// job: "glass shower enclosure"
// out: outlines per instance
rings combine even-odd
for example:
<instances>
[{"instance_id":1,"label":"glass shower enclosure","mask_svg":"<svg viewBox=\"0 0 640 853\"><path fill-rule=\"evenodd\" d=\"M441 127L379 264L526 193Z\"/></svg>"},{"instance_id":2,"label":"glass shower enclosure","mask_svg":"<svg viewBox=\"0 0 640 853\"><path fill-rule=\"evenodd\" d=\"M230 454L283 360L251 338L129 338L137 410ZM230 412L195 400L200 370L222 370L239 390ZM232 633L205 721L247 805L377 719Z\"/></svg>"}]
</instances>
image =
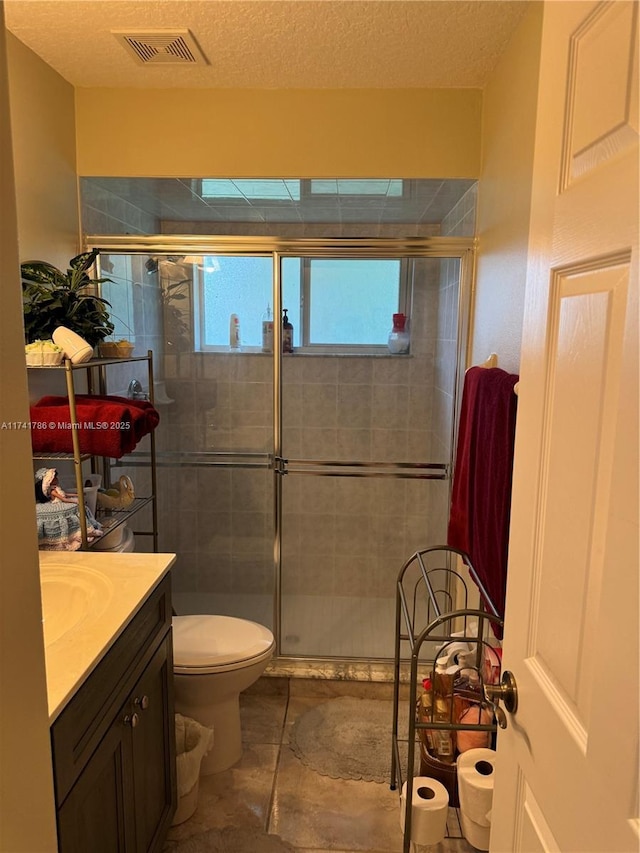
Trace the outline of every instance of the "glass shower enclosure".
<instances>
[{"instance_id":1,"label":"glass shower enclosure","mask_svg":"<svg viewBox=\"0 0 640 853\"><path fill-rule=\"evenodd\" d=\"M141 352L151 347L159 369L155 391L162 422L157 430L160 548L178 554L174 575L174 606L179 613L214 612L254 619L274 630L280 662L390 661L393 657L396 577L405 560L418 549L445 543L456 405L466 354L473 244L465 238L276 241L269 238L95 237L88 243L101 249L101 274L122 279L104 286L103 296L117 302L123 331ZM393 355L387 344L393 314L404 313L410 334L410 352ZM293 327L293 352L283 352L283 309ZM233 314L239 318L239 347L230 335ZM263 325L272 318L273 328L265 339Z\"/></svg>"}]
</instances>

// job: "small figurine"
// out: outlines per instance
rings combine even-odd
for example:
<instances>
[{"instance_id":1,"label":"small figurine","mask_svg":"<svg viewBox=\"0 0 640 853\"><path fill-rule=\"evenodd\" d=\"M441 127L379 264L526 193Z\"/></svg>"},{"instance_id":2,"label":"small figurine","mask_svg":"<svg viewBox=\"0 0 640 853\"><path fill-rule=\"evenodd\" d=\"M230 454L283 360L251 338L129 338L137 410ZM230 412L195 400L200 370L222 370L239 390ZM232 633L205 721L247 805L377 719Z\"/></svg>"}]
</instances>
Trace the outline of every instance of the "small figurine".
<instances>
[{"instance_id":1,"label":"small figurine","mask_svg":"<svg viewBox=\"0 0 640 853\"><path fill-rule=\"evenodd\" d=\"M77 503L77 496L68 497L59 484L57 468L40 468L35 475L35 495L37 503L44 503L55 500L67 503Z\"/></svg>"},{"instance_id":2,"label":"small figurine","mask_svg":"<svg viewBox=\"0 0 640 853\"><path fill-rule=\"evenodd\" d=\"M57 470L53 468L40 468L35 475L36 521L39 548L43 550L77 550L82 547L80 513L76 496L67 496L59 484ZM87 541L91 543L102 534L102 528L89 509L85 507Z\"/></svg>"},{"instance_id":3,"label":"small figurine","mask_svg":"<svg viewBox=\"0 0 640 853\"><path fill-rule=\"evenodd\" d=\"M97 505L102 509L108 510L123 509L129 507L133 502L135 498L135 493L133 484L129 476L122 475L119 479L115 486L105 491L99 491L97 497Z\"/></svg>"}]
</instances>

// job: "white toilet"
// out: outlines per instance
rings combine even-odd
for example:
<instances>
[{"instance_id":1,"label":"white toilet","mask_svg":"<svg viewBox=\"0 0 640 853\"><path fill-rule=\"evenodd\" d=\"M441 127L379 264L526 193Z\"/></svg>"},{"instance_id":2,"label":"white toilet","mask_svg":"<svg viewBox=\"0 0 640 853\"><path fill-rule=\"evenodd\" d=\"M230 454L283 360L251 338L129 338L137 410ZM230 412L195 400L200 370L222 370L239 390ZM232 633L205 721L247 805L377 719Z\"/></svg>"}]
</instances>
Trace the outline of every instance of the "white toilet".
<instances>
[{"instance_id":1,"label":"white toilet","mask_svg":"<svg viewBox=\"0 0 640 853\"><path fill-rule=\"evenodd\" d=\"M266 667L273 654L275 641L271 631L258 623L233 617L213 615L174 616L172 622L173 632L175 711L215 730L213 748L202 760L201 773L205 775L222 771L230 767L240 759L242 752L239 694L257 680Z\"/></svg>"}]
</instances>

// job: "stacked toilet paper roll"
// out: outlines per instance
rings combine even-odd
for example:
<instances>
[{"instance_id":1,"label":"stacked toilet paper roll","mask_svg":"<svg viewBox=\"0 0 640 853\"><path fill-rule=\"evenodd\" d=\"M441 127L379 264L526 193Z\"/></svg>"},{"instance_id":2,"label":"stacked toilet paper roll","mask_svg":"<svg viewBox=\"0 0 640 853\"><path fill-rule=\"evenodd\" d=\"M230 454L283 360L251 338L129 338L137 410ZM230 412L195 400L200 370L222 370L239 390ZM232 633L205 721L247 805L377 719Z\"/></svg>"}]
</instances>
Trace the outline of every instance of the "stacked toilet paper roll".
<instances>
[{"instance_id":1,"label":"stacked toilet paper roll","mask_svg":"<svg viewBox=\"0 0 640 853\"><path fill-rule=\"evenodd\" d=\"M430 777L418 776L412 779L411 821L410 840L416 845L434 845L440 843L445 837L449 803L449 796L445 787L437 780ZM400 805L400 823L404 833L406 820L407 782L402 786Z\"/></svg>"},{"instance_id":2,"label":"stacked toilet paper roll","mask_svg":"<svg viewBox=\"0 0 640 853\"><path fill-rule=\"evenodd\" d=\"M487 748L470 749L459 756L457 763L458 785L460 805L460 817L464 836L471 845L482 851L489 851L489 843L496 754L494 750Z\"/></svg>"}]
</instances>

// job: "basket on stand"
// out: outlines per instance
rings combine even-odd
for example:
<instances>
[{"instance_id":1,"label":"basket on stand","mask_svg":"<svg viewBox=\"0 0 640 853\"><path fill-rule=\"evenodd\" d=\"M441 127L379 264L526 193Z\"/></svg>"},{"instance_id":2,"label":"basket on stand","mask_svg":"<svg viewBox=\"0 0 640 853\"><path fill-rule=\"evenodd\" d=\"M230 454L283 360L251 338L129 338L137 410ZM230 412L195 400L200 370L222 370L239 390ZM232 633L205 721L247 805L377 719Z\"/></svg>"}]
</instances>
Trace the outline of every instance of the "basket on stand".
<instances>
[{"instance_id":1,"label":"basket on stand","mask_svg":"<svg viewBox=\"0 0 640 853\"><path fill-rule=\"evenodd\" d=\"M417 730L420 741L420 775L436 779L443 784L449 795L449 805L455 807L459 806L457 775L457 768L455 760L455 731L447 732L452 740L452 761L445 761L433 755L432 734L435 730L426 728L418 728ZM425 706L420 698L417 704L417 722L423 724L433 722L430 708Z\"/></svg>"},{"instance_id":2,"label":"basket on stand","mask_svg":"<svg viewBox=\"0 0 640 853\"><path fill-rule=\"evenodd\" d=\"M456 729L447 730L424 727L438 718L433 712L433 702L439 699L427 691L417 700L416 721L421 725L417 730L420 741L420 775L435 778L443 784L449 793L450 806L459 807L457 772L457 754L472 746L489 746L490 736L488 732L473 732L458 723L468 717L469 723L487 723L483 711L482 694L477 690L452 688L452 693L447 696L449 717L444 720L456 725ZM469 744L470 738L476 739L477 743ZM475 719L475 713L477 709L478 715Z\"/></svg>"}]
</instances>

